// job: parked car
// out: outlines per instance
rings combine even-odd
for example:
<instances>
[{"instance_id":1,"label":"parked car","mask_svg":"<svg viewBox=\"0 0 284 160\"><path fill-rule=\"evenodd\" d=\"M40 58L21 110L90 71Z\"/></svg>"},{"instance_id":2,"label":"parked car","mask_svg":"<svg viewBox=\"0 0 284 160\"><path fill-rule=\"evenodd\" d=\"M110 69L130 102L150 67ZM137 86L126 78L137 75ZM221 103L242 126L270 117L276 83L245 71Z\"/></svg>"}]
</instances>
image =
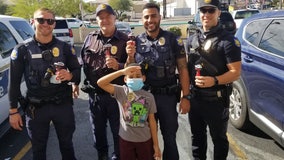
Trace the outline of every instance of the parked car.
<instances>
[{"instance_id":1,"label":"parked car","mask_svg":"<svg viewBox=\"0 0 284 160\"><path fill-rule=\"evenodd\" d=\"M13 49L18 43L22 43L23 41L28 39L32 37L34 35L34 31L31 26L25 19L16 17L1 15L0 16L0 70L0 137L2 137L7 131L10 127L8 119L9 111L10 106L8 96L8 80L9 76L10 56ZM22 87L24 87L24 83L23 82Z\"/></svg>"},{"instance_id":2,"label":"parked car","mask_svg":"<svg viewBox=\"0 0 284 160\"><path fill-rule=\"evenodd\" d=\"M236 37L240 40L242 56L242 71L240 79L233 83L233 91L230 97L230 121L233 126L241 130L247 129L250 125L252 123L268 135L270 136L281 145L284 146L284 67L284 11L274 11L270 12L252 15L250 18L245 19L236 33Z\"/></svg>"},{"instance_id":3,"label":"parked car","mask_svg":"<svg viewBox=\"0 0 284 160\"><path fill-rule=\"evenodd\" d=\"M232 16L228 11L221 11L221 13L219 21L223 27L224 28L228 31L233 34L235 34L236 30L236 25ZM187 34L189 36L193 34L197 28L201 27L202 25L200 18L200 15L199 10L195 15L193 20L192 21L188 21Z\"/></svg>"},{"instance_id":4,"label":"parked car","mask_svg":"<svg viewBox=\"0 0 284 160\"><path fill-rule=\"evenodd\" d=\"M240 10L235 10L231 12L233 18L236 24L236 28L238 29L243 20L244 19L249 17L253 15L254 14L260 13L261 12L257 9L242 9Z\"/></svg>"},{"instance_id":5,"label":"parked car","mask_svg":"<svg viewBox=\"0 0 284 160\"><path fill-rule=\"evenodd\" d=\"M71 29L74 28L79 28L83 23L80 19L76 18L66 18L67 21L69 26Z\"/></svg>"},{"instance_id":6,"label":"parked car","mask_svg":"<svg viewBox=\"0 0 284 160\"><path fill-rule=\"evenodd\" d=\"M74 44L74 39L72 30L68 24L67 20L66 18L62 18L56 17L56 25L53 31L54 36L61 40L66 42L73 46Z\"/></svg>"},{"instance_id":7,"label":"parked car","mask_svg":"<svg viewBox=\"0 0 284 160\"><path fill-rule=\"evenodd\" d=\"M128 34L132 32L132 29L134 29L134 27L131 27L129 23L125 22L116 22L115 24L117 28L117 30L118 30L128 35Z\"/></svg>"}]
</instances>

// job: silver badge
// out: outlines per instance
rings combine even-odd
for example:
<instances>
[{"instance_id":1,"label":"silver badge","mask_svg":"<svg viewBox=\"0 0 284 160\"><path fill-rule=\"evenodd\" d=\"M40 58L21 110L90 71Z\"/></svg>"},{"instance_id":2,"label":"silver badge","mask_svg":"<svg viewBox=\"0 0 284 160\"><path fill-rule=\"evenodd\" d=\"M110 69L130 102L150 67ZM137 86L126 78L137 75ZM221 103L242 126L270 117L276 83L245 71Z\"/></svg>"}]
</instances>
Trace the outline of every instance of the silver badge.
<instances>
[{"instance_id":1,"label":"silver badge","mask_svg":"<svg viewBox=\"0 0 284 160\"><path fill-rule=\"evenodd\" d=\"M204 47L204 49L206 52L209 51L210 48L212 44L212 41L210 39L206 41Z\"/></svg>"}]
</instances>

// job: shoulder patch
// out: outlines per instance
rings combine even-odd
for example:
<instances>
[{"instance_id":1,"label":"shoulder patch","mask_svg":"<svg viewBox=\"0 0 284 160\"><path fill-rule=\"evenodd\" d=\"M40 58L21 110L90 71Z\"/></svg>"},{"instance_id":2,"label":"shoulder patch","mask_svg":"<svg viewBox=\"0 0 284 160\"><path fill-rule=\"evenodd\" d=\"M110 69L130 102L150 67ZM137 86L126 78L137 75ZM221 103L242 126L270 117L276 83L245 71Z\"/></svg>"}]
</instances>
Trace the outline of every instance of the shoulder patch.
<instances>
[{"instance_id":1,"label":"shoulder patch","mask_svg":"<svg viewBox=\"0 0 284 160\"><path fill-rule=\"evenodd\" d=\"M240 42L235 36L234 41L236 46L238 47L242 46L240 44Z\"/></svg>"},{"instance_id":2,"label":"shoulder patch","mask_svg":"<svg viewBox=\"0 0 284 160\"><path fill-rule=\"evenodd\" d=\"M11 60L16 60L18 56L18 50L14 49L13 50L10 56L11 58Z\"/></svg>"},{"instance_id":3,"label":"shoulder patch","mask_svg":"<svg viewBox=\"0 0 284 160\"><path fill-rule=\"evenodd\" d=\"M176 39L179 46L183 46L183 42L181 38L180 37Z\"/></svg>"}]
</instances>

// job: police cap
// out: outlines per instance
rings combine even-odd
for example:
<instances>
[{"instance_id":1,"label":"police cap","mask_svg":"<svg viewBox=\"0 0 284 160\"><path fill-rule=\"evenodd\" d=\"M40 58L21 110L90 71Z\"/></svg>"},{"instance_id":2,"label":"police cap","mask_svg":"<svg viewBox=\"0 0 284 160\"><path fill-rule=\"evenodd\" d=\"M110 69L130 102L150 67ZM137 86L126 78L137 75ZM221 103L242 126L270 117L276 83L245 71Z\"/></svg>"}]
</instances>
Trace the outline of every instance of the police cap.
<instances>
[{"instance_id":1,"label":"police cap","mask_svg":"<svg viewBox=\"0 0 284 160\"><path fill-rule=\"evenodd\" d=\"M220 8L220 4L219 0L202 0L200 1L200 5L199 9L203 7L215 7L219 9Z\"/></svg>"},{"instance_id":2,"label":"police cap","mask_svg":"<svg viewBox=\"0 0 284 160\"><path fill-rule=\"evenodd\" d=\"M111 6L110 6L106 4L100 4L96 9L96 16L98 16L98 14L102 11L106 11L111 14L115 15L115 13Z\"/></svg>"}]
</instances>

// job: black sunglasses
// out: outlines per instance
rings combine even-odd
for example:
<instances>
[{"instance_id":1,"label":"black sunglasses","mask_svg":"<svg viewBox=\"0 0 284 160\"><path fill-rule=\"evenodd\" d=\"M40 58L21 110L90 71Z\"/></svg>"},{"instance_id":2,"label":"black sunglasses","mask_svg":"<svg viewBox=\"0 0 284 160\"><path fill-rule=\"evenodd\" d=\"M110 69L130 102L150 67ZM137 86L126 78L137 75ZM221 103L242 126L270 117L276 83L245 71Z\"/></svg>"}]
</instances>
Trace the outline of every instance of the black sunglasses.
<instances>
[{"instance_id":1,"label":"black sunglasses","mask_svg":"<svg viewBox=\"0 0 284 160\"><path fill-rule=\"evenodd\" d=\"M55 21L55 19L49 19L39 18L35 18L38 22L40 24L44 24L45 20L46 21L48 25L53 25Z\"/></svg>"},{"instance_id":2,"label":"black sunglasses","mask_svg":"<svg viewBox=\"0 0 284 160\"><path fill-rule=\"evenodd\" d=\"M208 12L210 14L211 14L215 13L216 9L217 8L210 8L206 9L204 8L200 8L200 12L204 14Z\"/></svg>"}]
</instances>

